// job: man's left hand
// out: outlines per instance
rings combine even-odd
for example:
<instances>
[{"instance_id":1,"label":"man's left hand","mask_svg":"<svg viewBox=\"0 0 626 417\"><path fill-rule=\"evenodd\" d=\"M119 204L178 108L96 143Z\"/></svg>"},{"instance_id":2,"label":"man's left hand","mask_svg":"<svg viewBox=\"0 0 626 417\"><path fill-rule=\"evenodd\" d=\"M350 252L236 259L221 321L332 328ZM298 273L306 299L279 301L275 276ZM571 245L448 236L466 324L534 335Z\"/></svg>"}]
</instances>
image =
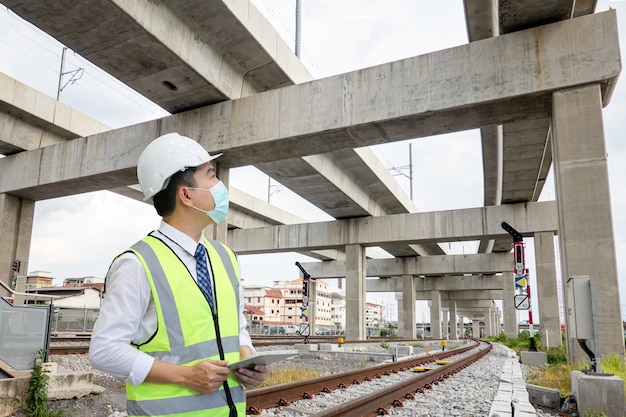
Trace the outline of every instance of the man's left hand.
<instances>
[{"instance_id":1,"label":"man's left hand","mask_svg":"<svg viewBox=\"0 0 626 417\"><path fill-rule=\"evenodd\" d=\"M254 369L242 368L235 370L235 374L240 380L246 389L250 389L255 388L262 384L267 377L269 372L266 365L256 364Z\"/></svg>"}]
</instances>

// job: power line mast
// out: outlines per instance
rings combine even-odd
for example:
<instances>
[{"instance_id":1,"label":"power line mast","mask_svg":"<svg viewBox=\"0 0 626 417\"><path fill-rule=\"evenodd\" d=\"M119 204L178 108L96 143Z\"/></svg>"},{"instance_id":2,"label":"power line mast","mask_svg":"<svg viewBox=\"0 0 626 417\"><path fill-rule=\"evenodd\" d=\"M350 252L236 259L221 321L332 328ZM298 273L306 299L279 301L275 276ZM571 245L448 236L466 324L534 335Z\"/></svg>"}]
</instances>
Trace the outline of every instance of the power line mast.
<instances>
[{"instance_id":1,"label":"power line mast","mask_svg":"<svg viewBox=\"0 0 626 417\"><path fill-rule=\"evenodd\" d=\"M413 173L412 150L412 143L409 143L409 164L402 166L395 166L393 165L387 170L392 171L392 176L396 176L400 175L405 177L409 179L409 195L411 200L413 200L413 181L414 177ZM408 169L409 174L407 175L404 171Z\"/></svg>"},{"instance_id":2,"label":"power line mast","mask_svg":"<svg viewBox=\"0 0 626 417\"><path fill-rule=\"evenodd\" d=\"M301 38L301 0L296 0L295 21L295 26L296 30L295 37L295 53L296 57L300 58Z\"/></svg>"},{"instance_id":3,"label":"power line mast","mask_svg":"<svg viewBox=\"0 0 626 417\"><path fill-rule=\"evenodd\" d=\"M62 53L57 92L56 100L59 101L60 99L60 95L64 88L69 84L73 84L81 78L84 72L84 68L79 68L75 70L65 72L65 62L66 52L69 47L63 47ZM70 75L70 77L63 85L63 77L66 75Z\"/></svg>"}]
</instances>

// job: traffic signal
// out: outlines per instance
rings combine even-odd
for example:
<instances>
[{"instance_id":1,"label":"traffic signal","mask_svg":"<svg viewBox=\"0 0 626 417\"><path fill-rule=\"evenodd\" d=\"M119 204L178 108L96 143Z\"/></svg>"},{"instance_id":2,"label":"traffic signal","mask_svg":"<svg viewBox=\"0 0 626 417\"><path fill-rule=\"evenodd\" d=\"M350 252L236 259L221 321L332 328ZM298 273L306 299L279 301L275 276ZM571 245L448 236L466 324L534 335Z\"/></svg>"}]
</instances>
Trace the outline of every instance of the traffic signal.
<instances>
[{"instance_id":1,"label":"traffic signal","mask_svg":"<svg viewBox=\"0 0 626 417\"><path fill-rule=\"evenodd\" d=\"M20 268L21 264L22 263L18 260L15 260L13 263L12 271L20 273L19 272Z\"/></svg>"}]
</instances>

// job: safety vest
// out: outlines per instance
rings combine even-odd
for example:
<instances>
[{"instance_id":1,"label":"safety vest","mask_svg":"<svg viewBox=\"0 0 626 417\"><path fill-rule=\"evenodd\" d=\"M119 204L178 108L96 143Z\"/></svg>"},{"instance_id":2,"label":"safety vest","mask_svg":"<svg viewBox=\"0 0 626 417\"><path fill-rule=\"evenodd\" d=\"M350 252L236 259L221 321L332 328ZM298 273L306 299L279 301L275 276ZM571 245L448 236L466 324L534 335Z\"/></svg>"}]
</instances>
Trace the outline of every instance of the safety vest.
<instances>
[{"instance_id":1,"label":"safety vest","mask_svg":"<svg viewBox=\"0 0 626 417\"><path fill-rule=\"evenodd\" d=\"M214 280L214 296L217 313L212 311L202 292L183 263L167 245L154 236L147 236L132 247L129 251L136 254L145 269L156 309L158 326L156 332L148 342L136 347L159 360L182 365L193 365L206 359L235 361L239 359L239 271L234 253L220 242L204 240ZM239 416L245 416L245 392L239 380L232 373L219 391L211 394L203 394L175 384L159 384L145 382L137 386L126 384L127 400L127 412L129 416L182 416L186 417L209 416L230 416L229 403L235 407Z\"/></svg>"}]
</instances>

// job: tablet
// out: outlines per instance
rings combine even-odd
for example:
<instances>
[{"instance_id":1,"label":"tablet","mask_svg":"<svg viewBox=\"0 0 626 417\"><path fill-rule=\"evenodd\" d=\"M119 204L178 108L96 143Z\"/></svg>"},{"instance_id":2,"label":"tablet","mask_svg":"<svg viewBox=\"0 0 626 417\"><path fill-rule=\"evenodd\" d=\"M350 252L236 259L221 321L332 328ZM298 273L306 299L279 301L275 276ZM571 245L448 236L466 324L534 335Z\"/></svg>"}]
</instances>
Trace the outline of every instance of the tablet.
<instances>
[{"instance_id":1,"label":"tablet","mask_svg":"<svg viewBox=\"0 0 626 417\"><path fill-rule=\"evenodd\" d=\"M233 371L240 368L244 368L253 369L256 364L260 364L267 365L271 363L289 358L297 355L299 351L293 350L288 351L276 351L260 352L254 355L241 360L236 362L231 363L227 366Z\"/></svg>"}]
</instances>

